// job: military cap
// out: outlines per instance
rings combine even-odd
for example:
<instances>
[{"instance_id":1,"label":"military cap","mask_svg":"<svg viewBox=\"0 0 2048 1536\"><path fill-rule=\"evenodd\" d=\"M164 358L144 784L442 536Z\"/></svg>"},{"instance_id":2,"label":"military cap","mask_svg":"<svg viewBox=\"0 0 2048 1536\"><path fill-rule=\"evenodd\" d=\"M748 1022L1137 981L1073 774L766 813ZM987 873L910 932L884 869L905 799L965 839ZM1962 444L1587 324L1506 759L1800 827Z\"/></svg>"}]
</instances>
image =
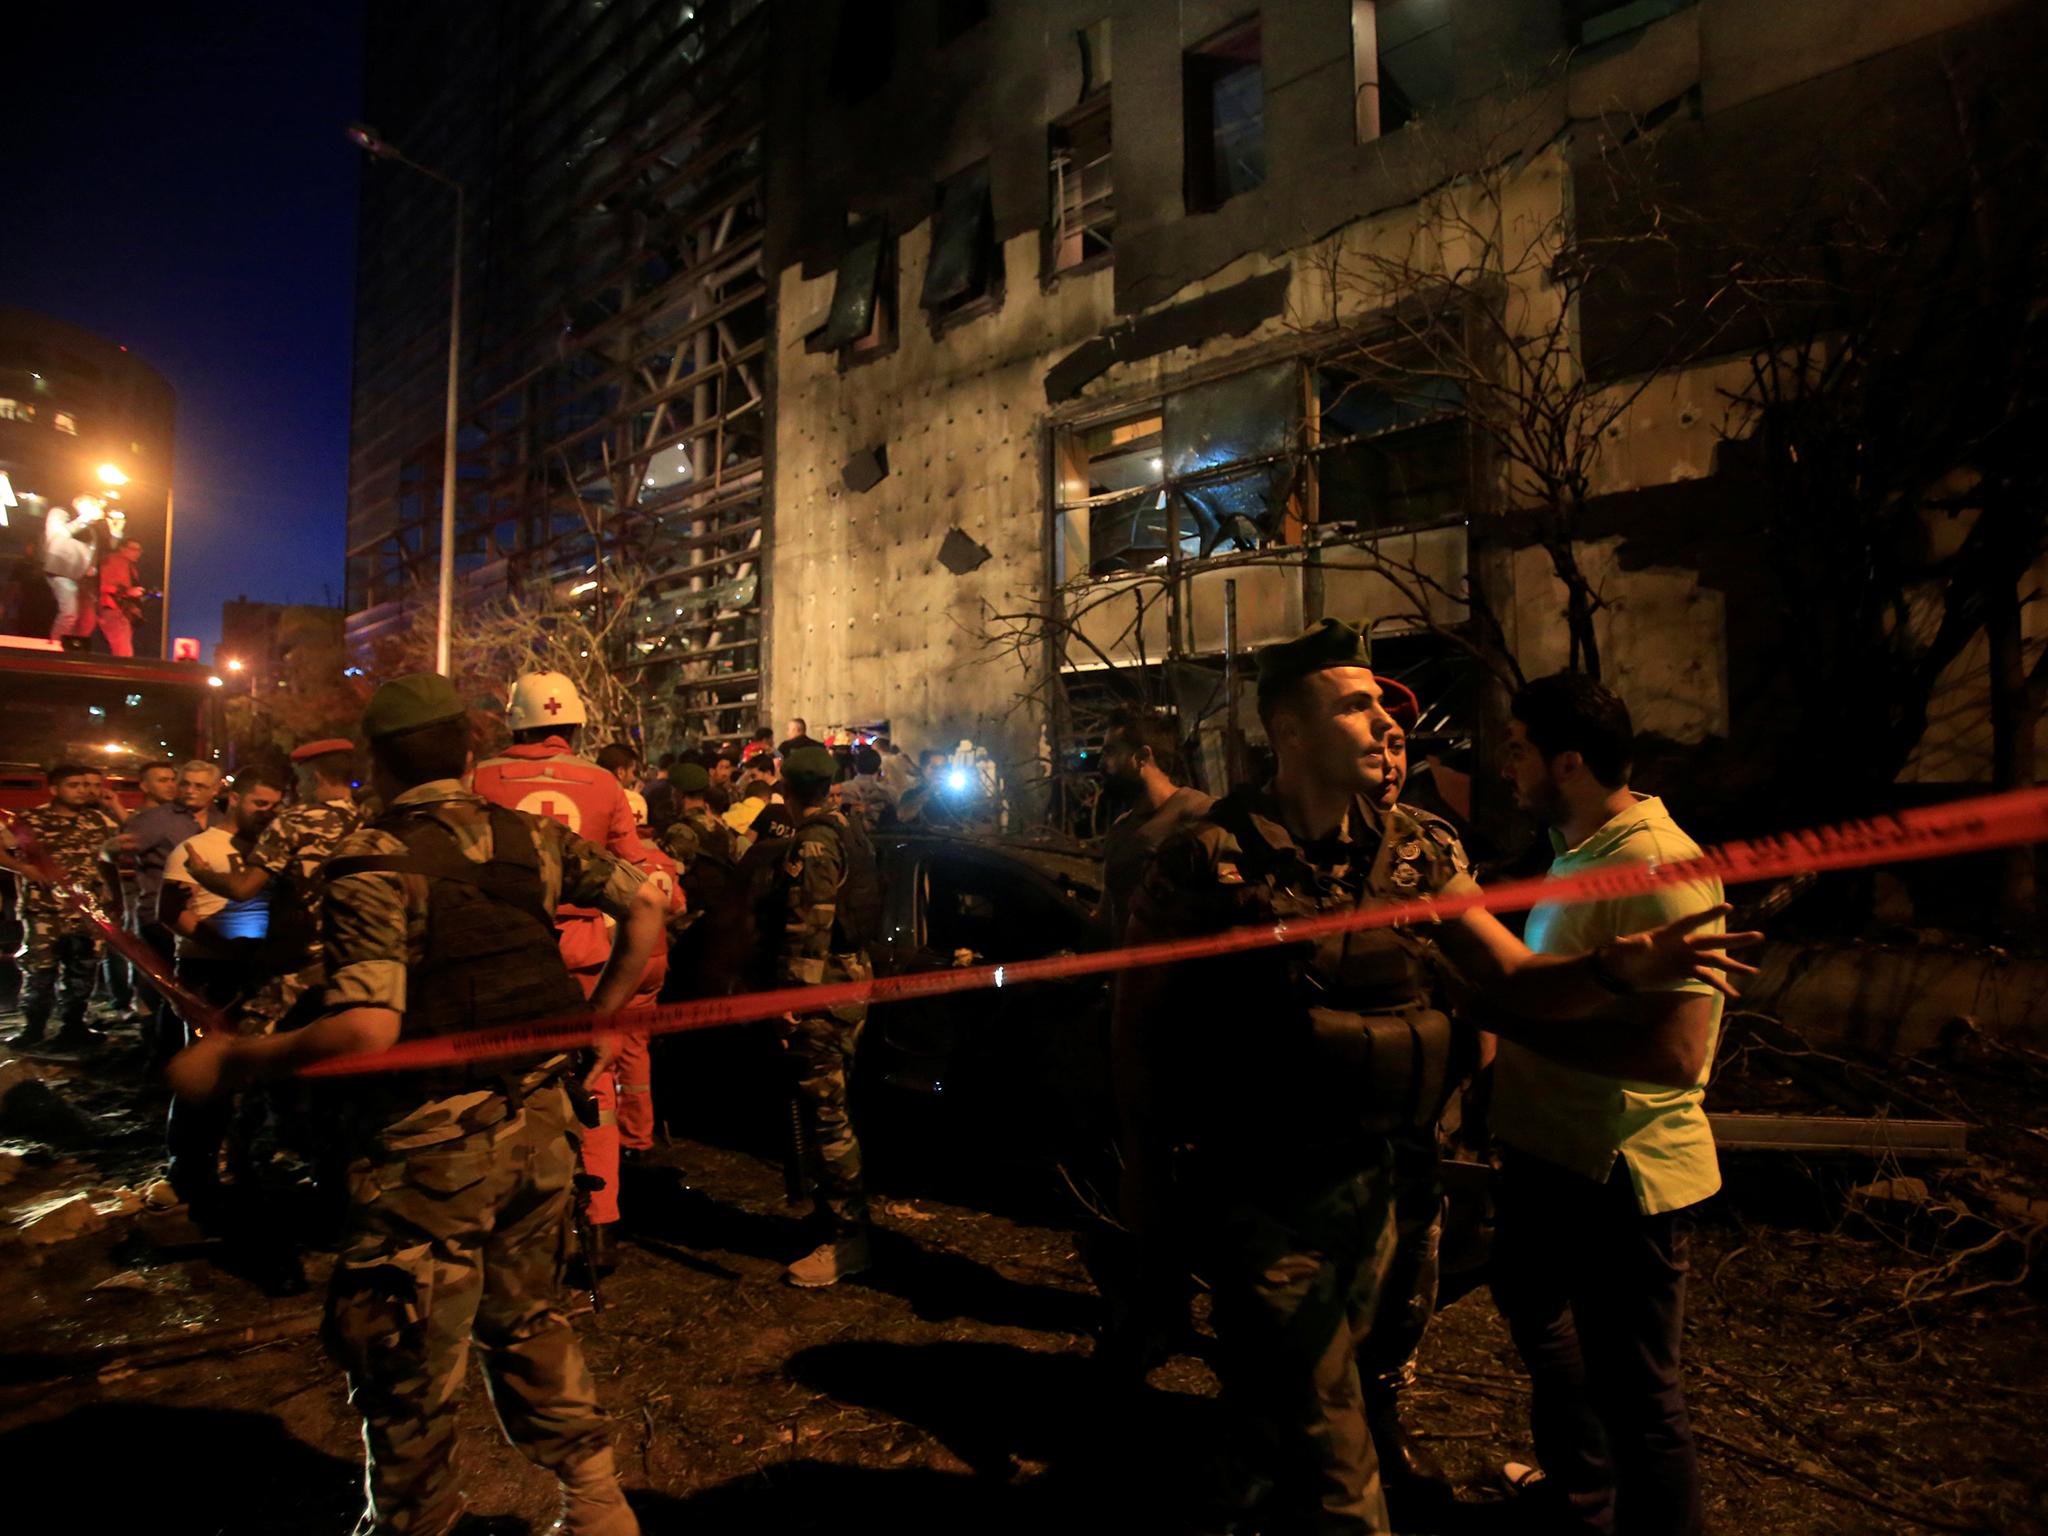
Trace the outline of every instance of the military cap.
<instances>
[{"instance_id":1,"label":"military cap","mask_svg":"<svg viewBox=\"0 0 2048 1536\"><path fill-rule=\"evenodd\" d=\"M1297 679L1316 672L1342 667L1370 667L1369 642L1358 628L1327 616L1293 639L1262 646L1256 653L1259 692L1267 696Z\"/></svg>"},{"instance_id":2,"label":"military cap","mask_svg":"<svg viewBox=\"0 0 2048 1536\"><path fill-rule=\"evenodd\" d=\"M362 725L365 736L373 740L398 735L464 716L468 709L448 679L436 673L421 672L404 676L379 686L365 710Z\"/></svg>"},{"instance_id":3,"label":"military cap","mask_svg":"<svg viewBox=\"0 0 2048 1536\"><path fill-rule=\"evenodd\" d=\"M699 762L685 762L671 769L668 776L670 784L680 793L701 793L708 789L710 784L709 772Z\"/></svg>"},{"instance_id":4,"label":"military cap","mask_svg":"<svg viewBox=\"0 0 2048 1536\"><path fill-rule=\"evenodd\" d=\"M838 764L829 751L821 747L803 747L790 752L783 762L782 771L785 778L800 784L829 785L838 778Z\"/></svg>"},{"instance_id":5,"label":"military cap","mask_svg":"<svg viewBox=\"0 0 2048 1536\"><path fill-rule=\"evenodd\" d=\"M354 752L354 743L346 738L326 738L304 743L292 750L289 755L292 761L299 762L330 755Z\"/></svg>"}]
</instances>

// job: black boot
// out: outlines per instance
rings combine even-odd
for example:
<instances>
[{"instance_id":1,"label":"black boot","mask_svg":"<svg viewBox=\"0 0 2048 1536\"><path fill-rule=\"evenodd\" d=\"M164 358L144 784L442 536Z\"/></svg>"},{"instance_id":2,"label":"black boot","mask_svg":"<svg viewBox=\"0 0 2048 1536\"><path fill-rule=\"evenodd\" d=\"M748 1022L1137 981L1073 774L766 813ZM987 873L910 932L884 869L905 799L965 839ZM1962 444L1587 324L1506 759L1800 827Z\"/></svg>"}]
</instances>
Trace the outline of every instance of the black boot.
<instances>
[{"instance_id":1,"label":"black boot","mask_svg":"<svg viewBox=\"0 0 2048 1536\"><path fill-rule=\"evenodd\" d=\"M6 1042L8 1046L27 1049L42 1045L47 1031L47 1019L29 1019L22 1029L9 1037Z\"/></svg>"},{"instance_id":2,"label":"black boot","mask_svg":"<svg viewBox=\"0 0 2048 1536\"><path fill-rule=\"evenodd\" d=\"M1375 1384L1368 1387L1366 1397L1366 1419L1378 1461L1382 1485L1395 1526L1402 1530L1433 1530L1455 1503L1455 1492L1447 1475L1429 1452L1409 1436L1399 1414L1399 1393Z\"/></svg>"}]
</instances>

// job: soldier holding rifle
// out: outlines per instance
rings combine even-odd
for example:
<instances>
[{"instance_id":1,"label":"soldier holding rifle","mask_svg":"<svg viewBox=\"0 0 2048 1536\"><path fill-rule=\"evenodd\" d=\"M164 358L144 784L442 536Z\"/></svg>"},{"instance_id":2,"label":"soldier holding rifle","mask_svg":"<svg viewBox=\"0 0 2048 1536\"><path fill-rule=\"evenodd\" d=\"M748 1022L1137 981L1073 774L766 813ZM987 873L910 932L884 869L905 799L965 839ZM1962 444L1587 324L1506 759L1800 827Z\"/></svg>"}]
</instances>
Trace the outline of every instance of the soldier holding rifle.
<instances>
[{"instance_id":1,"label":"soldier holding rifle","mask_svg":"<svg viewBox=\"0 0 2048 1536\"><path fill-rule=\"evenodd\" d=\"M1718 906L1578 954L1535 955L1485 911L1123 975L1117 992L1115 1047L1130 1218L1142 1233L1175 1223L1213 1290L1220 1373L1240 1464L1225 1499L1273 1532L1389 1530L1357 1366L1394 1241L1391 1136L1434 1120L1450 1071L1450 1024L1430 1001L1431 977L1448 963L1516 1013L1515 1036L1537 1052L1635 1028L1589 1020L1617 995L1699 979L1726 991L1724 972L1750 970L1724 952L1755 937L1702 931L1726 911ZM1259 654L1259 710L1279 765L1270 784L1237 790L1162 846L1145 878L1126 937L1133 944L1475 889L1458 836L1439 818L1384 801L1390 719L1359 631L1330 619Z\"/></svg>"},{"instance_id":2,"label":"soldier holding rifle","mask_svg":"<svg viewBox=\"0 0 2048 1536\"><path fill-rule=\"evenodd\" d=\"M480 1349L501 1424L522 1452L560 1478L563 1531L575 1536L635 1536L639 1527L619 1488L606 1422L559 1291L578 1154L562 1054L378 1078L351 1092L354 1159L349 1168L349 1225L328 1302L325 1333L365 1421L368 1504L359 1532L446 1533L465 1512L456 1452L455 1401L472 1343ZM586 1002L556 946L552 918L559 903L597 908L618 920L616 940L588 1007L605 1014L625 1006L663 932L662 901L632 868L548 818L491 805L462 786L470 755L465 705L444 677L419 673L382 686L362 721L384 814L347 838L325 873L326 1014L302 1030L259 1037L205 1036L172 1061L169 1078L181 1097L201 1098L332 1055L384 1049L395 1042L584 1011ZM609 1067L612 1041L600 1041L600 1068Z\"/></svg>"}]
</instances>

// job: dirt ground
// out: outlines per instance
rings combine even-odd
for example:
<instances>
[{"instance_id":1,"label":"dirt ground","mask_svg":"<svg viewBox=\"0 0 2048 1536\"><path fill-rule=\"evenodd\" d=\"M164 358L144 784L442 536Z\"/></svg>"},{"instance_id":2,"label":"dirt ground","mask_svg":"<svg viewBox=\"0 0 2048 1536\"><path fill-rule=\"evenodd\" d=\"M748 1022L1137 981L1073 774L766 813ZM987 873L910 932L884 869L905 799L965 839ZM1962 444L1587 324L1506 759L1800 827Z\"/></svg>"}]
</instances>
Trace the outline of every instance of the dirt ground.
<instances>
[{"instance_id":1,"label":"dirt ground","mask_svg":"<svg viewBox=\"0 0 2048 1536\"><path fill-rule=\"evenodd\" d=\"M1213 1379L1199 1357L1177 1356L1137 1398L1108 1393L1087 1361L1097 1309L1056 1179L1039 1167L892 1152L878 1159L882 1235L873 1272L827 1293L792 1291L778 1275L804 1241L776 1164L744 1146L676 1138L624 1190L635 1221L601 1316L578 1317L635 1503L649 1532L968 1531L1172 1531L1219 1431ZM1702 1448L1710 1528L1720 1533L1952 1531L2048 1532L2048 1352L2025 1269L1988 1252L1943 1269L1957 1251L1840 1194L1853 1174L1756 1154L1730 1164L1729 1188L1697 1213L1688 1327L1688 1388ZM311 1256L308 1292L270 1296L275 1279L176 1215L127 1214L63 1243L0 1247L0 1479L38 1514L11 1529L164 1533L344 1533L358 1505L357 1426L315 1335L324 1260ZM1429 1336L1410 1416L1464 1489L1459 1530L1506 1530L1491 1491L1499 1462L1529 1452L1525 1379L1483 1289L1448 1306ZM13 1226L68 1192L141 1180L155 1139L152 1099L106 1063L48 1072L93 1117L94 1144L68 1159L26 1143L0 1199ZM463 1412L472 1507L503 1532L545 1528L551 1484L503 1444L473 1373ZM2026 1145L2024 1122L1998 1145Z\"/></svg>"}]
</instances>

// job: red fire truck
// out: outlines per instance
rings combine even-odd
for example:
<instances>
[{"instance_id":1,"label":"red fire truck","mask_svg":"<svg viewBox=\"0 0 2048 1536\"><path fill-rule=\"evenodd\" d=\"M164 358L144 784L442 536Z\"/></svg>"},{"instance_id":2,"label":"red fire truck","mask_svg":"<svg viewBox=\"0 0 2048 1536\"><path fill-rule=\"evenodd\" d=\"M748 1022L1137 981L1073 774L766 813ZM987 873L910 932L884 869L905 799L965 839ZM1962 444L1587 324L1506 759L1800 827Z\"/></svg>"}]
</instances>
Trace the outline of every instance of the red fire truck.
<instances>
[{"instance_id":1,"label":"red fire truck","mask_svg":"<svg viewBox=\"0 0 2048 1536\"><path fill-rule=\"evenodd\" d=\"M66 652L50 641L0 635L0 807L20 811L48 799L43 770L53 762L71 759L102 769L127 805L137 803L135 774L141 763L161 759L177 762L212 758L214 705L219 691L208 670L195 662L170 662Z\"/></svg>"}]
</instances>

